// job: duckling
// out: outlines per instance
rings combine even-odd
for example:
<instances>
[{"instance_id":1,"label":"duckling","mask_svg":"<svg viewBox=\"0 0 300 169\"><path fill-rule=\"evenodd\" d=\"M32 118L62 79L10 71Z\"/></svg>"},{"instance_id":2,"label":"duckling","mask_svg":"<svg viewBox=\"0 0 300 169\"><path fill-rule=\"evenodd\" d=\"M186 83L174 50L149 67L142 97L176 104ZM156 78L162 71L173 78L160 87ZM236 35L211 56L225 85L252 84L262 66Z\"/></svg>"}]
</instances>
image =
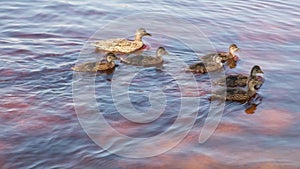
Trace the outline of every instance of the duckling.
<instances>
[{"instance_id":1,"label":"duckling","mask_svg":"<svg viewBox=\"0 0 300 169\"><path fill-rule=\"evenodd\" d=\"M159 47L156 51L156 55L155 57L142 55L138 55L130 57L126 57L126 58L121 57L120 60L126 63L131 65L142 66L151 66L158 65L163 63L163 59L162 56L168 54L164 47Z\"/></svg>"},{"instance_id":2,"label":"duckling","mask_svg":"<svg viewBox=\"0 0 300 169\"><path fill-rule=\"evenodd\" d=\"M230 75L226 76L226 83L227 87L235 87L240 86L238 87L243 87L247 85L247 81L251 78L254 78L258 80L258 84L255 86L257 90L263 83L263 78L259 76L258 75L258 74L262 74L264 73L258 65L254 65L256 66L253 66L250 72L250 74L249 76L241 74L234 75ZM217 84L222 85L224 85L225 80L220 80L222 81L217 82Z\"/></svg>"},{"instance_id":3,"label":"duckling","mask_svg":"<svg viewBox=\"0 0 300 169\"><path fill-rule=\"evenodd\" d=\"M140 28L136 31L135 35L135 39L133 41L131 40L119 38L117 39L113 39L103 40L96 42L94 46L95 46L97 50L99 50L109 52L126 54L134 52L140 49L144 46L144 43L142 41L142 37L145 36L152 36L151 34L147 32L144 28Z\"/></svg>"},{"instance_id":4,"label":"duckling","mask_svg":"<svg viewBox=\"0 0 300 169\"><path fill-rule=\"evenodd\" d=\"M117 58L113 53L109 53L105 56L106 62L98 61L100 62L90 62L81 64L77 66L70 68L74 71L87 72L93 72L109 70L114 68L115 66L114 60L117 60Z\"/></svg>"},{"instance_id":5,"label":"duckling","mask_svg":"<svg viewBox=\"0 0 300 169\"><path fill-rule=\"evenodd\" d=\"M226 60L227 66L231 69L235 68L237 65L237 63L238 59L234 58L230 58Z\"/></svg>"},{"instance_id":6,"label":"duckling","mask_svg":"<svg viewBox=\"0 0 300 169\"><path fill-rule=\"evenodd\" d=\"M226 90L227 94L226 97L226 101L230 101L245 102L249 101L252 97L256 95L256 91L255 86L260 82L255 78L250 78L247 83L248 89L246 90L244 90L240 88L229 88ZM213 95L211 98L211 100L216 99L223 99L218 95Z\"/></svg>"},{"instance_id":7,"label":"duckling","mask_svg":"<svg viewBox=\"0 0 300 169\"><path fill-rule=\"evenodd\" d=\"M229 52L227 53L228 52L223 52L211 53L201 57L201 60L205 62L215 62L216 57L218 56L222 57L222 62L224 62L228 60L228 59L232 59L236 60L239 58L235 57L234 53L239 51L240 50L237 46L236 44L231 44L229 47Z\"/></svg>"},{"instance_id":8,"label":"duckling","mask_svg":"<svg viewBox=\"0 0 300 169\"><path fill-rule=\"evenodd\" d=\"M205 63L201 62L190 65L186 70L187 71L197 73L201 73L203 74L209 72L221 70L222 66L223 66L222 62L222 58L223 57L217 56L213 59L216 61L212 62L209 62Z\"/></svg>"}]
</instances>

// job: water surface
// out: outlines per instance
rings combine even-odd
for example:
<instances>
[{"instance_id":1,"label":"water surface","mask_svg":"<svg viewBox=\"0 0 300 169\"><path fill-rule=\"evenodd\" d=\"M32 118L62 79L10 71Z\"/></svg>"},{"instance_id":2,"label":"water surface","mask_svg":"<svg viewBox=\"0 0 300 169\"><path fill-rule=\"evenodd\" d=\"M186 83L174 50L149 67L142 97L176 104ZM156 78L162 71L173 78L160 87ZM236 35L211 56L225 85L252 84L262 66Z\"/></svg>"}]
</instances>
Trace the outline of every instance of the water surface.
<instances>
[{"instance_id":1,"label":"water surface","mask_svg":"<svg viewBox=\"0 0 300 169\"><path fill-rule=\"evenodd\" d=\"M1 122L0 141L0 168L300 168L299 159L300 155L299 136L300 123L298 119L299 105L299 67L300 17L299 6L296 0L289 1L275 0L262 2L257 0L216 2L183 0L179 1L115 1L109 2L90 0L84 1L43 1L35 0L30 2L16 1L2 1L0 8L1 35L0 36L1 53L0 86L0 118ZM135 138L145 138L157 135L169 129L177 118L182 96L201 100L199 110L191 106L191 112L196 113L195 124L189 133L176 147L165 153L151 158L133 159L114 155L103 149L90 139L80 125L74 106L72 83L74 83L73 74L69 69L78 62L100 59L102 55L89 48L86 42L96 39L103 39L120 35L133 36L133 25L106 30L112 32L99 37L103 28L118 18L136 14L136 28L147 24L147 16L137 14L146 12L161 16L158 20L170 15L190 23L202 31L199 48L193 51L191 46L177 40L183 37L195 42L193 32L186 28L175 28L185 30L186 33L171 37L165 35L175 27L162 28L158 25L152 24L148 28L155 36L145 38L148 53L152 54L158 46L163 44L171 54L165 57L165 63L162 69L152 68L134 67L120 63L112 74L81 74L83 78L95 78L95 94L97 105L110 125L122 133ZM262 102L252 111L246 109L245 105L237 103L227 103L220 124L212 136L203 144L198 143L199 134L207 116L210 104L207 99L210 91L210 78L206 75L195 75L198 88L193 88L193 82L185 81L183 90L168 71L178 72L180 78L188 77L178 65L193 63L198 60L197 56L214 50L225 51L231 43L235 43L241 48L240 59L237 68L226 71L226 73L248 73L253 65L260 65L265 73L265 83L258 92L262 97ZM138 72L132 81L128 90L131 101L136 109L142 111L150 107L149 94L157 89L162 89L166 97L166 105L164 113L155 121L145 124L139 124L131 122L122 117L114 105L110 89L115 75L126 69L127 73ZM179 134L184 129L174 126ZM123 95L120 88L119 94Z\"/></svg>"}]
</instances>

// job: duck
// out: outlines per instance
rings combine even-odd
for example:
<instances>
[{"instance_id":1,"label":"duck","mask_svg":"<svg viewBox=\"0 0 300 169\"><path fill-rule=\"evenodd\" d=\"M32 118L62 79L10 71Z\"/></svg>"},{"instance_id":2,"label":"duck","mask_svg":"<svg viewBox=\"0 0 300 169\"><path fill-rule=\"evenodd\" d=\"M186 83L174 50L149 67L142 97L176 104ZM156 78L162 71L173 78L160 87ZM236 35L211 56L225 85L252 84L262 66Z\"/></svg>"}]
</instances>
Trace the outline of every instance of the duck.
<instances>
[{"instance_id":1,"label":"duck","mask_svg":"<svg viewBox=\"0 0 300 169\"><path fill-rule=\"evenodd\" d=\"M144 28L138 28L135 34L135 38L134 40L122 39L123 38L113 39L103 40L96 42L95 42L94 46L95 46L97 50L108 52L118 53L123 54L127 54L132 53L142 48L143 48L144 44L142 40L143 37L146 36L152 36L151 34L147 32Z\"/></svg>"},{"instance_id":2,"label":"duck","mask_svg":"<svg viewBox=\"0 0 300 169\"><path fill-rule=\"evenodd\" d=\"M255 86L257 90L258 89L259 89L263 83L263 78L258 74L264 74L264 73L260 67L261 66L255 65L251 69L249 77L248 75L241 74L229 75L226 76L226 86L229 87L243 87L247 85L247 81L251 78L254 78L258 80L258 84ZM220 85L224 85L225 81L224 79L216 83Z\"/></svg>"},{"instance_id":3,"label":"duck","mask_svg":"<svg viewBox=\"0 0 300 169\"><path fill-rule=\"evenodd\" d=\"M214 62L206 62L208 63L200 62L196 63L189 66L186 70L186 71L191 72L204 74L204 73L216 71L221 70L222 66L223 68L222 58L221 56L217 56L214 58Z\"/></svg>"},{"instance_id":4,"label":"duck","mask_svg":"<svg viewBox=\"0 0 300 169\"><path fill-rule=\"evenodd\" d=\"M237 57L233 57L235 58L230 58L226 60L226 62L227 66L231 69L235 68L237 65L238 60Z\"/></svg>"},{"instance_id":5,"label":"duck","mask_svg":"<svg viewBox=\"0 0 300 169\"><path fill-rule=\"evenodd\" d=\"M246 90L242 88L227 88L226 93L226 101L230 101L243 102L243 103L248 101L256 95L256 91L255 86L260 82L255 78L250 78L247 82L247 90ZM223 98L219 96L221 95L213 94L210 99L212 100L217 99L223 99ZM216 93L218 93L217 91Z\"/></svg>"},{"instance_id":6,"label":"duck","mask_svg":"<svg viewBox=\"0 0 300 169\"><path fill-rule=\"evenodd\" d=\"M77 66L75 66L71 68L73 71L84 72L91 72L104 71L113 69L115 66L115 62L113 61L119 59L113 53L109 53L105 56L105 60L107 61L90 62L81 64Z\"/></svg>"},{"instance_id":7,"label":"duck","mask_svg":"<svg viewBox=\"0 0 300 169\"><path fill-rule=\"evenodd\" d=\"M236 44L231 44L229 47L229 51L227 52L222 52L212 53L205 55L201 57L201 60L205 62L213 62L217 60L215 60L218 56L222 57L222 62L226 62L229 58L230 59L238 60L238 56L237 58L234 53L240 51L240 50Z\"/></svg>"},{"instance_id":8,"label":"duck","mask_svg":"<svg viewBox=\"0 0 300 169\"><path fill-rule=\"evenodd\" d=\"M125 63L127 64L139 66L151 66L158 65L163 63L163 59L162 57L163 55L167 55L168 53L164 47L158 47L156 51L156 55L155 56L141 55L137 55L129 57L121 57L120 60Z\"/></svg>"}]
</instances>

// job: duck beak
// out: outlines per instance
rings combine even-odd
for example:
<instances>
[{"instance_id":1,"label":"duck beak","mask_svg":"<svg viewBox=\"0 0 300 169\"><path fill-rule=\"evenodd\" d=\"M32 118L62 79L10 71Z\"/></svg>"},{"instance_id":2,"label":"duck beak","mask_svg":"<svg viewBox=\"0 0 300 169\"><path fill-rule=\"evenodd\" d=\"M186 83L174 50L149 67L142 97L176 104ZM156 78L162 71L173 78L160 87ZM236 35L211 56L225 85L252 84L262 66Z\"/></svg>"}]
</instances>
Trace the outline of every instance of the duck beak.
<instances>
[{"instance_id":1,"label":"duck beak","mask_svg":"<svg viewBox=\"0 0 300 169\"><path fill-rule=\"evenodd\" d=\"M256 76L260 77L264 77L264 74L262 73L258 73L260 74L256 74Z\"/></svg>"},{"instance_id":2,"label":"duck beak","mask_svg":"<svg viewBox=\"0 0 300 169\"><path fill-rule=\"evenodd\" d=\"M256 75L257 76L264 77L264 72L261 70L259 70Z\"/></svg>"},{"instance_id":3,"label":"duck beak","mask_svg":"<svg viewBox=\"0 0 300 169\"><path fill-rule=\"evenodd\" d=\"M153 36L149 33L145 33L144 36Z\"/></svg>"},{"instance_id":4,"label":"duck beak","mask_svg":"<svg viewBox=\"0 0 300 169\"><path fill-rule=\"evenodd\" d=\"M240 52L240 48L236 48L238 49L235 51Z\"/></svg>"}]
</instances>

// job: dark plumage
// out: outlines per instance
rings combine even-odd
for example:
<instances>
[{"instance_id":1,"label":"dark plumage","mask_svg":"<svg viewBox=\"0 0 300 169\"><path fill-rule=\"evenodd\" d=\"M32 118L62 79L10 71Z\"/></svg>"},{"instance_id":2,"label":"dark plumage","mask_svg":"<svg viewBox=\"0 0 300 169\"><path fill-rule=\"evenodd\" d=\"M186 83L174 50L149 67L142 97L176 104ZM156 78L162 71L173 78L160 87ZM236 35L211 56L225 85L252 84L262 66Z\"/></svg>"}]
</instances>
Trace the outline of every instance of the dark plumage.
<instances>
[{"instance_id":1,"label":"dark plumage","mask_svg":"<svg viewBox=\"0 0 300 169\"><path fill-rule=\"evenodd\" d=\"M107 70L112 69L116 66L115 65L114 60L117 60L117 57L112 53L108 53L105 58L106 58L106 60L105 62L101 61L97 62L91 62L85 63L72 67L71 69L75 71L86 72L94 72Z\"/></svg>"},{"instance_id":2,"label":"dark plumage","mask_svg":"<svg viewBox=\"0 0 300 169\"><path fill-rule=\"evenodd\" d=\"M156 56L137 55L130 57L120 58L122 59L120 60L126 63L131 65L144 66L149 66L161 64L163 63L163 59L162 56L168 54L164 47L159 47L156 52Z\"/></svg>"},{"instance_id":3,"label":"dark plumage","mask_svg":"<svg viewBox=\"0 0 300 169\"><path fill-rule=\"evenodd\" d=\"M201 60L205 62L214 62L216 57L218 56L222 58L222 62L224 62L228 60L229 59L234 59L234 53L238 51L239 51L239 49L236 44L232 44L229 46L229 50L227 54L227 52L222 52L212 53L205 55L201 57Z\"/></svg>"},{"instance_id":4,"label":"dark plumage","mask_svg":"<svg viewBox=\"0 0 300 169\"><path fill-rule=\"evenodd\" d=\"M208 63L199 62L191 65L185 70L187 71L196 73L200 73L204 74L204 73L216 71L221 70L221 69L223 65L221 61L222 61L222 58L218 56L216 58L215 56L214 62L206 62Z\"/></svg>"},{"instance_id":5,"label":"dark plumage","mask_svg":"<svg viewBox=\"0 0 300 169\"><path fill-rule=\"evenodd\" d=\"M258 85L257 83L256 88L259 88L263 83L263 78L257 75L261 73L262 74L264 73L258 65L254 65L256 66L253 66L250 72L250 76L241 74L231 75L226 76L226 86L229 87L235 87L240 86L238 87L243 87L247 85L247 80L248 82L249 78L256 78L254 79L258 80ZM220 85L225 85L224 82L225 82L224 80L220 80L220 81L216 83Z\"/></svg>"},{"instance_id":6,"label":"dark plumage","mask_svg":"<svg viewBox=\"0 0 300 169\"><path fill-rule=\"evenodd\" d=\"M226 91L226 100L229 101L245 102L250 100L254 95L255 97L256 91L255 87L258 83L258 80L255 78L250 78L247 84L248 87L247 90L246 90L239 88L228 88ZM217 93L212 95L211 100L218 99L222 99L222 97L221 96L217 94L218 92L215 92ZM223 91L219 91L219 94L221 92Z\"/></svg>"}]
</instances>

